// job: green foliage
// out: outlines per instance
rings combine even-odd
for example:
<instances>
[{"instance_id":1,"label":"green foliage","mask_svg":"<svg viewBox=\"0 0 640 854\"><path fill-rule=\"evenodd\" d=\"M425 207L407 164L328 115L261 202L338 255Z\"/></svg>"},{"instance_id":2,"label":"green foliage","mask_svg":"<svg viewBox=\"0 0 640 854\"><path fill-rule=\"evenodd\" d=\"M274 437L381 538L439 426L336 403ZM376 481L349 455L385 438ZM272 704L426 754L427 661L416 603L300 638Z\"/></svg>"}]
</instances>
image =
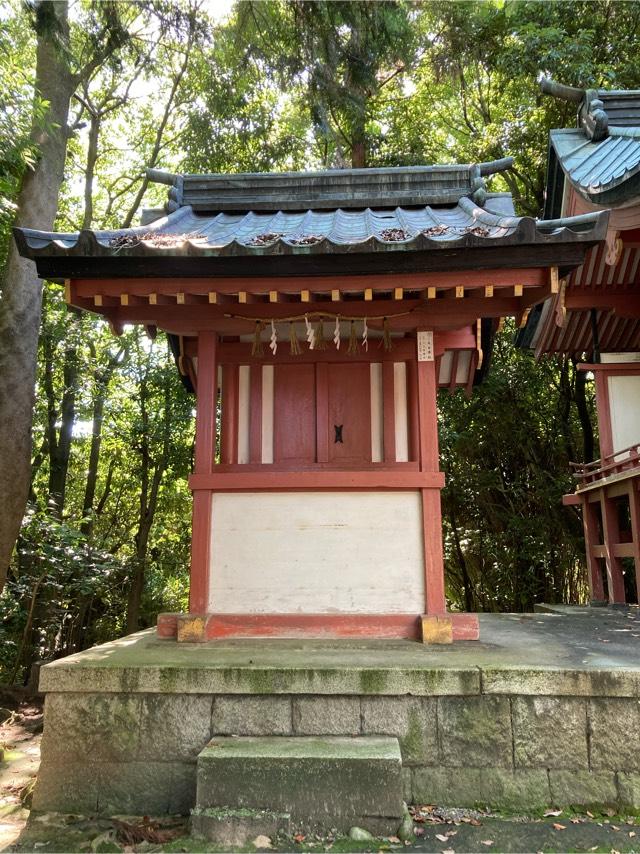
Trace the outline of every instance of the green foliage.
<instances>
[{"instance_id":1,"label":"green foliage","mask_svg":"<svg viewBox=\"0 0 640 854\"><path fill-rule=\"evenodd\" d=\"M545 360L539 363L514 347L512 323L497 337L491 367L483 384L468 399L461 393L440 396L441 458L447 481L443 496L446 563L450 597L460 607L470 610L512 611L531 610L535 601L577 601L586 594L580 517L572 507L562 507L562 494L573 491L569 462L580 454L581 429L573 399L575 372L571 364Z\"/></svg>"},{"instance_id":2,"label":"green foliage","mask_svg":"<svg viewBox=\"0 0 640 854\"><path fill-rule=\"evenodd\" d=\"M17 552L17 560L0 600L3 618L0 634L0 672L15 675L35 657L49 658L71 653L80 648L80 638L86 646L117 636L122 624L122 612L118 594L118 584L124 575L122 563L109 552L97 548L77 529L53 519L45 510L30 505L24 520Z\"/></svg>"},{"instance_id":3,"label":"green foliage","mask_svg":"<svg viewBox=\"0 0 640 854\"><path fill-rule=\"evenodd\" d=\"M23 16L0 17L0 270L4 265L10 234L10 228L15 212L15 203L24 169L32 163L37 154L30 142L31 122L41 123L43 119L43 106L38 100L34 101L33 83L35 55L33 33Z\"/></svg>"}]
</instances>

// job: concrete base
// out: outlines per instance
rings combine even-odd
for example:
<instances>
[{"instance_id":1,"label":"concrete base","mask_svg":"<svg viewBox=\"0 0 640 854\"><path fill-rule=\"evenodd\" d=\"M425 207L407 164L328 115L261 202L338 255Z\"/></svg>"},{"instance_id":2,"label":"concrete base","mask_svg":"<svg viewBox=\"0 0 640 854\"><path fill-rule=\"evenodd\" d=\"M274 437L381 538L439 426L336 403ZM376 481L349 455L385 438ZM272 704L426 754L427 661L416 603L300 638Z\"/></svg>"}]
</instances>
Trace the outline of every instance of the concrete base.
<instances>
[{"instance_id":1,"label":"concrete base","mask_svg":"<svg viewBox=\"0 0 640 854\"><path fill-rule=\"evenodd\" d=\"M273 837L279 834L292 835L294 826L288 813L277 813L266 810L255 810L244 808L233 809L225 808L211 808L203 809L196 807L191 814L191 829L192 835L206 839L219 845L238 847L243 847L259 836Z\"/></svg>"},{"instance_id":2,"label":"concrete base","mask_svg":"<svg viewBox=\"0 0 640 854\"><path fill-rule=\"evenodd\" d=\"M346 833L352 825L362 826L376 834L392 834L396 832L403 813L402 762L398 739L390 737L222 737L214 738L197 757L197 777L196 813L213 808L267 810L272 814L289 813L293 822L308 830L333 828Z\"/></svg>"},{"instance_id":3,"label":"concrete base","mask_svg":"<svg viewBox=\"0 0 640 854\"><path fill-rule=\"evenodd\" d=\"M480 615L482 641L435 646L406 641L228 640L188 645L159 639L151 629L42 667L40 687L47 694L41 768L33 803L38 810L111 814L189 813L196 803L196 758L211 739L221 736L392 736L400 741L404 798L408 801L456 806L488 805L508 809L600 805L640 810L640 617L637 609L587 609L528 615Z\"/></svg>"}]
</instances>

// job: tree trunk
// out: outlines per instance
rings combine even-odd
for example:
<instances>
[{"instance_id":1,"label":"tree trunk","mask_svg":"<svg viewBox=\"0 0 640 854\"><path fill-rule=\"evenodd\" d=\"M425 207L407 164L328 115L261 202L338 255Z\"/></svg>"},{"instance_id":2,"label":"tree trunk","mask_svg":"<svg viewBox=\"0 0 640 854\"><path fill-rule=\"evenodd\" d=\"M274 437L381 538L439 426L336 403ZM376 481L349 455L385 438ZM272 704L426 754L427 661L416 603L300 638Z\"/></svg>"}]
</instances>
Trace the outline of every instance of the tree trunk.
<instances>
[{"instance_id":1,"label":"tree trunk","mask_svg":"<svg viewBox=\"0 0 640 854\"><path fill-rule=\"evenodd\" d=\"M80 530L88 537L92 531L95 517L94 506L98 475L98 470L102 440L104 409L110 382L114 371L127 349L123 348L116 355L111 357L106 367L102 370L98 369L95 374L95 395L93 399L92 426L92 431L88 469L83 502L82 519Z\"/></svg>"},{"instance_id":2,"label":"tree trunk","mask_svg":"<svg viewBox=\"0 0 640 854\"><path fill-rule=\"evenodd\" d=\"M126 625L128 634L137 631L139 627L139 616L146 571L147 556L149 540L156 512L162 479L169 463L171 447L171 423L172 415L171 386L169 378L165 373L164 384L164 397L162 435L162 442L154 466L151 465L151 449L149 441L149 425L147 404L149 395L146 377L142 379L140 386L140 399L143 429L142 434L142 461L140 507L138 526L135 538L136 552L134 571L128 596Z\"/></svg>"},{"instance_id":3,"label":"tree trunk","mask_svg":"<svg viewBox=\"0 0 640 854\"><path fill-rule=\"evenodd\" d=\"M590 462L594 460L594 432L586 397L586 393L587 371L576 370L576 362L574 359L575 383L575 401L583 435L583 446L584 462Z\"/></svg>"},{"instance_id":4,"label":"tree trunk","mask_svg":"<svg viewBox=\"0 0 640 854\"><path fill-rule=\"evenodd\" d=\"M25 510L30 487L31 431L42 294L42 285L32 261L21 258L13 242L9 250L0 303L0 493L3 497L3 507L0 516L0 591L4 585L9 564ZM47 230L52 230L56 214L60 187L63 179L67 140L67 126L70 98L76 85L65 55L69 33L67 0L53 0L36 11L48 19L46 25L39 27L36 67L36 92L48 105L42 126L34 119L31 138L38 147L40 155L34 167L26 171L18 198L16 225Z\"/></svg>"},{"instance_id":5,"label":"tree trunk","mask_svg":"<svg viewBox=\"0 0 640 854\"><path fill-rule=\"evenodd\" d=\"M54 447L50 448L49 495L49 504L55 514L61 519L63 513L66 495L66 488L76 410L76 398L80 376L77 346L73 345L66 349L63 371L63 380L64 386L61 404L60 417L60 426Z\"/></svg>"}]
</instances>

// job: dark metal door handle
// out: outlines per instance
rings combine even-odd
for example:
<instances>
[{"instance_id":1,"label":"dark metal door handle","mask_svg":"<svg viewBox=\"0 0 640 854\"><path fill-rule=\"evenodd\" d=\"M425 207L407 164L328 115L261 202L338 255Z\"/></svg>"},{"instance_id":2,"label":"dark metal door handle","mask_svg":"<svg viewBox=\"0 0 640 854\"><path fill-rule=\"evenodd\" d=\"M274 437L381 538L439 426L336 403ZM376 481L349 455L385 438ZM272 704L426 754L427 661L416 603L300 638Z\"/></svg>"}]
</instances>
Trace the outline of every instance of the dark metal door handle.
<instances>
[{"instance_id":1,"label":"dark metal door handle","mask_svg":"<svg viewBox=\"0 0 640 854\"><path fill-rule=\"evenodd\" d=\"M334 425L335 435L334 443L344 443L343 438L343 425Z\"/></svg>"}]
</instances>

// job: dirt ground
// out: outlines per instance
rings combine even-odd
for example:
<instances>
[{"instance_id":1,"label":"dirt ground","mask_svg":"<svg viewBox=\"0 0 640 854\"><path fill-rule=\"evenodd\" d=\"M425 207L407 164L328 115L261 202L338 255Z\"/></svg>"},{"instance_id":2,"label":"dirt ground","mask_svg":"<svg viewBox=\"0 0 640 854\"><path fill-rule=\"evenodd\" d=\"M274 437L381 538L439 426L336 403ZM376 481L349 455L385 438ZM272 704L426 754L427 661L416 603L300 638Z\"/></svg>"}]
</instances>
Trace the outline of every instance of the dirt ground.
<instances>
[{"instance_id":1,"label":"dirt ground","mask_svg":"<svg viewBox=\"0 0 640 854\"><path fill-rule=\"evenodd\" d=\"M109 819L52 813L36 814L30 810L31 793L39 766L43 714L41 701L17 692L0 693L0 748L3 753L0 769L0 852L161 852L217 852L223 848L189 837L188 819L180 816L159 818L119 816ZM297 837L271 840L259 838L242 850L357 852L406 851L454 853L474 852L640 852L640 819L633 816L578 814L550 811L541 816L507 816L469 810L446 809L426 805L414 809L415 841L403 843L395 837L358 841L342 838Z\"/></svg>"}]
</instances>

